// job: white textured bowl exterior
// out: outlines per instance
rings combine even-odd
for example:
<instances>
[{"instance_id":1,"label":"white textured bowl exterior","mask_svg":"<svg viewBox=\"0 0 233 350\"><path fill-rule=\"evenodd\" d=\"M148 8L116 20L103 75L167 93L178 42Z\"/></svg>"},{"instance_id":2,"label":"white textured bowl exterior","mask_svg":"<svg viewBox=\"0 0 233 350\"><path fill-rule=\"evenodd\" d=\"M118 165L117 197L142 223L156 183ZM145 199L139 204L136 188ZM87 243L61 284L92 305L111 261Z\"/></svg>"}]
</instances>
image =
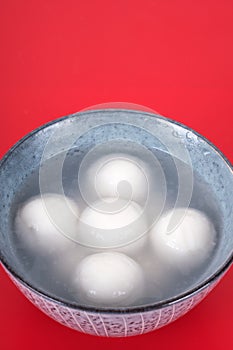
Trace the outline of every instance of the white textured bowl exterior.
<instances>
[{"instance_id":1,"label":"white textured bowl exterior","mask_svg":"<svg viewBox=\"0 0 233 350\"><path fill-rule=\"evenodd\" d=\"M7 271L6 271L14 283L19 289L34 305L51 318L64 325L75 330L92 335L107 337L119 337L134 336L150 332L162 327L174 321L185 314L205 298L208 293L213 289L218 282L220 278L210 285L194 293L189 297L165 307L159 308L151 311L128 313L111 313L99 312L99 313L80 310L76 308L71 308L49 299L30 289L20 282Z\"/></svg>"}]
</instances>

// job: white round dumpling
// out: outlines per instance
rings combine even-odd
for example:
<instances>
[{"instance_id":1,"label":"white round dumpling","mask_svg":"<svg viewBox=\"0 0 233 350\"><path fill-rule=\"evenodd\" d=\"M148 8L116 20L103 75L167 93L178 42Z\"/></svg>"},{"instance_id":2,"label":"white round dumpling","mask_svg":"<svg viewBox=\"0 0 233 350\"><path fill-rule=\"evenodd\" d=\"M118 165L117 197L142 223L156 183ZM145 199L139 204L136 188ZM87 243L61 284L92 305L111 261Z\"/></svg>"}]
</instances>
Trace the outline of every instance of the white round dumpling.
<instances>
[{"instance_id":1,"label":"white round dumpling","mask_svg":"<svg viewBox=\"0 0 233 350\"><path fill-rule=\"evenodd\" d=\"M100 306L107 306L111 307L120 306L128 306L138 301L142 295L144 282L143 273L139 265L132 259L122 253L114 252L106 252L86 256L77 267L73 277L73 289L78 301L80 301L89 305Z\"/></svg>"},{"instance_id":2,"label":"white round dumpling","mask_svg":"<svg viewBox=\"0 0 233 350\"><path fill-rule=\"evenodd\" d=\"M184 272L189 272L190 269L198 266L209 256L215 245L216 232L214 226L205 214L197 210L190 208L177 208L179 209L169 211L163 215L152 229L150 233L150 241L155 255L159 257L164 262L170 264L174 267Z\"/></svg>"},{"instance_id":3,"label":"white round dumpling","mask_svg":"<svg viewBox=\"0 0 233 350\"><path fill-rule=\"evenodd\" d=\"M101 157L95 162L90 167L87 171L86 178L86 186L84 186L84 192L87 190L92 199L95 192L96 198L113 197L117 197L125 199L132 199L132 200L140 203L144 203L147 197L148 189L148 170L146 167L145 163L136 157L119 153L114 153Z\"/></svg>"},{"instance_id":4,"label":"white round dumpling","mask_svg":"<svg viewBox=\"0 0 233 350\"><path fill-rule=\"evenodd\" d=\"M22 207L18 210L15 223L16 227L16 233L24 245L33 252L37 252L41 254L59 253L71 247L75 244L70 238L75 238L77 231L77 227L79 212L77 205L74 201L62 195L54 194L45 194L41 196L37 196L32 198L22 205Z\"/></svg>"},{"instance_id":5,"label":"white round dumpling","mask_svg":"<svg viewBox=\"0 0 233 350\"><path fill-rule=\"evenodd\" d=\"M93 206L86 207L80 216L80 219L78 228L77 241L84 245L101 249L107 248L111 248L115 250L120 250L121 252L136 253L144 246L146 240L147 224L143 210L138 204L133 201L129 202L123 199L105 198L105 200L93 203Z\"/></svg>"}]
</instances>

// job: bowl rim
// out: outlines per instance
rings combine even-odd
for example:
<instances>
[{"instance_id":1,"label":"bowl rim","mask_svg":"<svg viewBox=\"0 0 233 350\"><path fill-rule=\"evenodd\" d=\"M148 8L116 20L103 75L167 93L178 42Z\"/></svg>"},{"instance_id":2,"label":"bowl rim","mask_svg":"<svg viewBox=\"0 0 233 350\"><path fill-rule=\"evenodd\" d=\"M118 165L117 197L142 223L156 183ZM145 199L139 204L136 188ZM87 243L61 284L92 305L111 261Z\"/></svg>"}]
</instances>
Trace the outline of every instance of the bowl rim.
<instances>
[{"instance_id":1,"label":"bowl rim","mask_svg":"<svg viewBox=\"0 0 233 350\"><path fill-rule=\"evenodd\" d=\"M32 292L49 301L60 305L64 307L87 312L107 314L132 314L159 310L157 309L165 308L186 300L197 294L215 282L217 283L220 278L230 267L233 262L233 251L226 261L221 265L219 269L208 278L193 288L183 293L178 294L174 297L165 299L165 300L144 305L123 307L97 307L79 304L75 302L69 302L61 297L53 296L46 292L32 285L18 274L16 270L7 263L4 258L0 248L0 262L8 274L19 283L28 289ZM107 108L105 109L90 109L74 113L55 119L40 126L28 133L14 144L5 154L0 161L0 169L14 151L14 150L29 138L40 131L46 128L56 124L64 120L76 117L80 117L98 112L106 113L107 112L124 112L137 114L141 114L159 119L178 126L192 133L207 143L222 159L233 174L233 166L231 163L218 147L217 147L208 139L190 127L184 124L159 114L145 111L138 109L139 110L119 108Z\"/></svg>"}]
</instances>

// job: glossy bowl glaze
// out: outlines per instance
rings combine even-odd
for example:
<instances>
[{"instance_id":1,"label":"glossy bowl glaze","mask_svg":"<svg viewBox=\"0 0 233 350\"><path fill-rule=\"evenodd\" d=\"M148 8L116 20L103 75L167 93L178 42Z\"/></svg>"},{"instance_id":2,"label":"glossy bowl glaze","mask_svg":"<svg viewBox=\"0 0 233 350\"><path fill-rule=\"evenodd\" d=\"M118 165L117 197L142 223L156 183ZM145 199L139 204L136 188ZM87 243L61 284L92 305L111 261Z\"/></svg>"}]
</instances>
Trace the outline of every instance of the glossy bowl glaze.
<instances>
[{"instance_id":1,"label":"glossy bowl glaze","mask_svg":"<svg viewBox=\"0 0 233 350\"><path fill-rule=\"evenodd\" d=\"M0 163L0 255L2 264L9 276L26 297L42 311L57 321L69 327L85 333L102 336L120 337L136 335L155 330L175 320L186 313L202 300L220 280L232 262L233 256L233 237L232 233L233 225L233 179L232 166L219 150L207 140L196 132L185 126L156 114L139 111L116 109L104 109L77 113L51 122L30 133L9 150ZM75 149L84 150L90 149L96 145L121 139L129 140L149 149L158 149L169 153L187 162L204 178L211 188L218 203L221 215L221 226L218 250L202 277L194 287L183 294L177 295L166 301L143 306L123 308L99 308L89 307L72 302L68 303L64 300L48 294L32 285L25 277L11 248L10 234L12 229L12 223L11 206L21 185L32 171L40 165L41 161L65 150Z\"/></svg>"}]
</instances>

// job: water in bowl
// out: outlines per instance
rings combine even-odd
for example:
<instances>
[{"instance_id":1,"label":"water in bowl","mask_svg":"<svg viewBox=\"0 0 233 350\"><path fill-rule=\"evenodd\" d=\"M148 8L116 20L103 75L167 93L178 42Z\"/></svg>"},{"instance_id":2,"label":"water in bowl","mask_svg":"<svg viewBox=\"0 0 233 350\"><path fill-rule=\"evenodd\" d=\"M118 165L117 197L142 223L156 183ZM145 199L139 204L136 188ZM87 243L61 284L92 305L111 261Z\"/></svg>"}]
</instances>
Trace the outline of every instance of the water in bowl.
<instances>
[{"instance_id":1,"label":"water in bowl","mask_svg":"<svg viewBox=\"0 0 233 350\"><path fill-rule=\"evenodd\" d=\"M150 150L159 163L163 172L166 185L166 196L162 212L165 212L175 206L179 189L179 182L181 178L185 179L193 177L193 186L189 206L199 210L206 214L213 224L217 233L214 244L215 248L202 264L190 272L183 273L178 269L168 267L157 261L149 242L145 244L141 252L131 257L143 268L145 277L143 294L138 300L134 301L133 306L144 305L154 302L160 302L183 293L195 286L207 268L217 249L217 240L221 227L220 210L210 187L196 171L192 172L191 166L180 159L172 157L167 153L157 149ZM13 249L21 269L21 276L34 287L50 296L70 302L85 303L74 295L71 279L72 271L66 270L64 274L57 273L54 267L58 260L50 256L46 258L30 252L18 237L14 219L20 206L31 197L39 195L41 190L40 181L40 170L46 167L47 178L46 191L52 193L57 193L60 184L57 176L57 168L63 158L62 183L64 194L77 202L81 213L87 204L82 197L78 184L78 174L86 153L74 147L65 154L60 153L47 160L32 171L22 184L12 205L11 211L12 219L12 233L11 240ZM84 247L78 244L80 255L76 257L78 265L84 256L102 251L101 249ZM160 198L164 189L158 186L150 186L150 198ZM126 156L140 156L133 151L127 150ZM150 160L145 159L148 169L152 169L155 165L150 164ZM185 195L183 204L181 198L178 206L187 206ZM114 151L105 149L105 155ZM157 179L152 177L152 182L156 183ZM177 165L179 169L179 178L177 172ZM153 208L148 209L153 213ZM59 260L62 261L62 255Z\"/></svg>"}]
</instances>

